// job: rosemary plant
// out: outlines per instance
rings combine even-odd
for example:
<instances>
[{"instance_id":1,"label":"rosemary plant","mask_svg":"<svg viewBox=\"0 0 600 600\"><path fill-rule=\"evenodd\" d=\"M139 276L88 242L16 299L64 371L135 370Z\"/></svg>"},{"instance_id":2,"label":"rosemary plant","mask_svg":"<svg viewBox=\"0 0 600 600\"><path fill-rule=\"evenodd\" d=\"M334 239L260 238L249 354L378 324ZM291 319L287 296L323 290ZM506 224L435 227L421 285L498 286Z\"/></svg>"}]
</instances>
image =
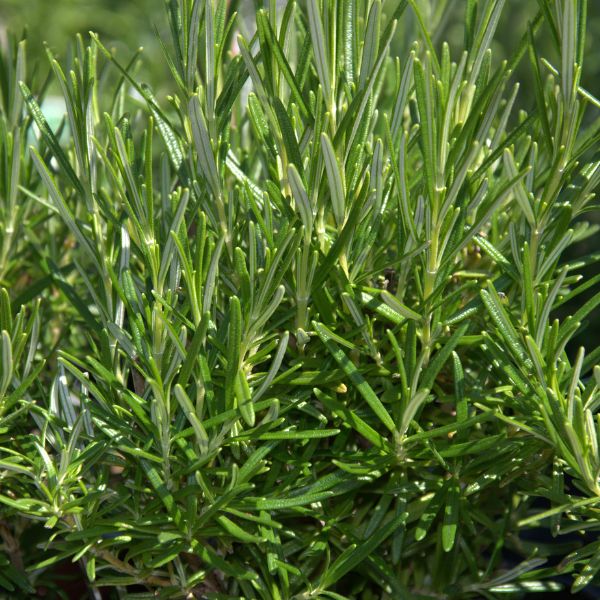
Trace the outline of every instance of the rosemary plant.
<instances>
[{"instance_id":1,"label":"rosemary plant","mask_svg":"<svg viewBox=\"0 0 600 600\"><path fill-rule=\"evenodd\" d=\"M464 3L464 45L439 44L434 7L448 2L357 0L267 2L244 24L227 0L167 0L170 39L161 40L171 78L155 91L145 82L139 54L121 57L93 33L60 62L49 50L50 79L40 83L26 73L25 42L11 43L0 59L0 494L0 586L7 598L33 595L42 588L70 598L53 573L58 564L77 563L93 597L255 599L494 598L588 587L600 569L600 390L599 345L582 331L600 303L599 276L583 279L580 272L600 259L600 253L567 260L565 252L598 231L586 222L600 179L600 103L580 84L585 55L586 1L537 1L538 13L508 58L500 63L490 51L506 1L470 0ZM67 112L57 131L47 124L42 98L49 83L62 92ZM528 63L531 76L519 86L512 73ZM551 39L552 54L539 56L539 36ZM415 38L412 46L397 38L398 23Z\"/></svg>"}]
</instances>

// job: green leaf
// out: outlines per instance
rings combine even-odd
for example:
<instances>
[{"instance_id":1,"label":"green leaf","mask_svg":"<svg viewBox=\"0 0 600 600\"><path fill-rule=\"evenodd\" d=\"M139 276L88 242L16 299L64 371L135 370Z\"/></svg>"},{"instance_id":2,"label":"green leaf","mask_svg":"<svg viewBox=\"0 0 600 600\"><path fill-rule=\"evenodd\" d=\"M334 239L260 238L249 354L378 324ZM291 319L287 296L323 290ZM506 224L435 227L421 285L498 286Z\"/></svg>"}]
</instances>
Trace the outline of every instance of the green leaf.
<instances>
[{"instance_id":1,"label":"green leaf","mask_svg":"<svg viewBox=\"0 0 600 600\"><path fill-rule=\"evenodd\" d=\"M429 397L428 389L424 389L418 391L410 398L402 415L401 425L399 429L400 437L404 436L407 432L411 422L418 411L424 403Z\"/></svg>"},{"instance_id":2,"label":"green leaf","mask_svg":"<svg viewBox=\"0 0 600 600\"><path fill-rule=\"evenodd\" d=\"M572 316L573 322L581 322L589 316L600 304L600 291L582 305ZM561 331L563 331L563 326L561 326Z\"/></svg>"},{"instance_id":3,"label":"green leaf","mask_svg":"<svg viewBox=\"0 0 600 600\"><path fill-rule=\"evenodd\" d=\"M313 390L317 398L336 415L359 434L379 449L391 452L391 448L389 442L370 426L353 411L343 404L315 387Z\"/></svg>"},{"instance_id":4,"label":"green leaf","mask_svg":"<svg viewBox=\"0 0 600 600\"><path fill-rule=\"evenodd\" d=\"M288 169L288 178L294 201L302 223L304 227L304 231L305 239L310 239L313 226L313 210L304 185L301 179L295 164L289 164Z\"/></svg>"},{"instance_id":5,"label":"green leaf","mask_svg":"<svg viewBox=\"0 0 600 600\"><path fill-rule=\"evenodd\" d=\"M445 552L451 551L454 546L457 531L459 516L460 490L460 483L454 476L450 481L448 488L442 528L442 545Z\"/></svg>"},{"instance_id":6,"label":"green leaf","mask_svg":"<svg viewBox=\"0 0 600 600\"><path fill-rule=\"evenodd\" d=\"M415 531L415 540L419 541L424 539L432 525L434 520L444 504L447 494L449 483L445 482L442 487L438 489L428 502L417 524Z\"/></svg>"},{"instance_id":7,"label":"green leaf","mask_svg":"<svg viewBox=\"0 0 600 600\"><path fill-rule=\"evenodd\" d=\"M155 464L150 464L146 459L140 460L140 464L149 481L167 510L175 525L179 527L182 523L182 515L179 507L175 504L175 500L172 494L167 487L161 477L157 467Z\"/></svg>"},{"instance_id":8,"label":"green leaf","mask_svg":"<svg viewBox=\"0 0 600 600\"><path fill-rule=\"evenodd\" d=\"M7 391L12 379L13 373L12 344L10 337L7 331L3 330L1 333L0 358L0 363L2 367L2 372L0 376L0 399L4 396Z\"/></svg>"},{"instance_id":9,"label":"green leaf","mask_svg":"<svg viewBox=\"0 0 600 600\"><path fill-rule=\"evenodd\" d=\"M493 285L490 283L487 290L481 290L481 297L492 319L498 330L508 345L513 354L517 360L528 368L532 367L531 360L526 356L524 348L512 323L509 316L502 305L499 297Z\"/></svg>"},{"instance_id":10,"label":"green leaf","mask_svg":"<svg viewBox=\"0 0 600 600\"><path fill-rule=\"evenodd\" d=\"M247 544L250 543L260 544L266 542L265 538L254 535L249 533L232 521L227 517L223 515L219 515L216 519L226 532L227 533L239 541Z\"/></svg>"},{"instance_id":11,"label":"green leaf","mask_svg":"<svg viewBox=\"0 0 600 600\"><path fill-rule=\"evenodd\" d=\"M231 296L229 302L229 321L227 343L228 352L227 357L227 365L225 381L225 404L226 408L231 408L233 399L235 382L241 367L241 360L244 358L241 356L242 322L241 305L238 296Z\"/></svg>"},{"instance_id":12,"label":"green leaf","mask_svg":"<svg viewBox=\"0 0 600 600\"><path fill-rule=\"evenodd\" d=\"M321 145L329 186L330 194L335 221L339 230L343 226L345 219L345 194L342 176L342 172L337 161L334 149L326 133L321 133Z\"/></svg>"},{"instance_id":13,"label":"green leaf","mask_svg":"<svg viewBox=\"0 0 600 600\"><path fill-rule=\"evenodd\" d=\"M269 49L272 53L290 89L292 96L298 105L303 115L311 120L313 119L310 109L305 102L296 77L293 73L277 38L268 20L264 11L258 11L256 16L258 24L260 22L266 35Z\"/></svg>"},{"instance_id":14,"label":"green leaf","mask_svg":"<svg viewBox=\"0 0 600 600\"><path fill-rule=\"evenodd\" d=\"M359 296L361 301L364 306L376 312L380 316L389 321L397 325L400 325L406 322L406 319L400 315L397 311L393 310L388 304L381 301L379 297L380 293L376 296L363 291Z\"/></svg>"},{"instance_id":15,"label":"green leaf","mask_svg":"<svg viewBox=\"0 0 600 600\"><path fill-rule=\"evenodd\" d=\"M307 0L308 18L311 39L313 44L313 50L315 58L315 64L317 72L326 100L328 107L331 107L333 90L330 75L330 71L325 34L319 8L319 4L318 0Z\"/></svg>"},{"instance_id":16,"label":"green leaf","mask_svg":"<svg viewBox=\"0 0 600 600\"><path fill-rule=\"evenodd\" d=\"M408 513L403 513L391 519L380 528L367 539L358 544L352 544L340 555L324 574L319 587L325 589L331 587L346 574L373 554L378 547L401 527L406 523Z\"/></svg>"},{"instance_id":17,"label":"green leaf","mask_svg":"<svg viewBox=\"0 0 600 600\"><path fill-rule=\"evenodd\" d=\"M405 306L405 305L398 301L396 297L391 294L386 290L382 290L380 294L385 303L397 313L406 319L412 319L417 321L421 321L422 317L415 311Z\"/></svg>"},{"instance_id":18,"label":"green leaf","mask_svg":"<svg viewBox=\"0 0 600 600\"><path fill-rule=\"evenodd\" d=\"M79 179L72 167L58 140L52 131L45 118L43 113L26 84L21 81L19 84L24 98L28 108L46 142L51 149L55 157L67 175L71 183L79 195L84 196L85 192Z\"/></svg>"},{"instance_id":19,"label":"green leaf","mask_svg":"<svg viewBox=\"0 0 600 600\"><path fill-rule=\"evenodd\" d=\"M190 399L180 384L177 384L174 389L174 393L187 419L190 423L194 431L199 449L201 455L207 454L208 449L209 438L202 424Z\"/></svg>"},{"instance_id":20,"label":"green leaf","mask_svg":"<svg viewBox=\"0 0 600 600\"><path fill-rule=\"evenodd\" d=\"M249 439L272 440L289 440L320 439L330 437L337 435L340 431L339 429L321 429L317 430L301 430L277 431L262 433L258 435L253 434L237 436L237 439Z\"/></svg>"},{"instance_id":21,"label":"green leaf","mask_svg":"<svg viewBox=\"0 0 600 600\"><path fill-rule=\"evenodd\" d=\"M251 393L244 371L240 369L237 374L234 385L234 390L239 410L244 420L249 427L253 427L255 423L255 411Z\"/></svg>"},{"instance_id":22,"label":"green leaf","mask_svg":"<svg viewBox=\"0 0 600 600\"><path fill-rule=\"evenodd\" d=\"M313 326L323 343L348 377L379 419L391 432L395 432L396 428L392 418L371 387L359 371L333 339L331 330L319 323L313 322Z\"/></svg>"},{"instance_id":23,"label":"green leaf","mask_svg":"<svg viewBox=\"0 0 600 600\"><path fill-rule=\"evenodd\" d=\"M464 422L468 417L468 406L467 399L465 395L465 389L464 372L461 360L457 353L453 350L452 354L453 364L454 388L456 403L456 414L457 422L460 423Z\"/></svg>"},{"instance_id":24,"label":"green leaf","mask_svg":"<svg viewBox=\"0 0 600 600\"><path fill-rule=\"evenodd\" d=\"M359 89L364 87L370 74L374 68L377 60L377 55L380 38L381 4L381 0L376 0L371 5L368 17L364 41L359 79Z\"/></svg>"},{"instance_id":25,"label":"green leaf","mask_svg":"<svg viewBox=\"0 0 600 600\"><path fill-rule=\"evenodd\" d=\"M543 83L539 68L539 59L536 48L532 27L528 27L529 41L528 47L530 62L534 76L534 89L536 102L540 121L544 135L544 142L549 152L553 152L553 139L549 122L546 101L544 95Z\"/></svg>"},{"instance_id":26,"label":"green leaf","mask_svg":"<svg viewBox=\"0 0 600 600\"><path fill-rule=\"evenodd\" d=\"M202 110L198 96L194 94L189 102L189 113L195 147L198 158L199 167L215 198L219 198L221 194L220 184L216 162L204 114Z\"/></svg>"},{"instance_id":27,"label":"green leaf","mask_svg":"<svg viewBox=\"0 0 600 600\"><path fill-rule=\"evenodd\" d=\"M356 71L356 50L357 40L356 36L357 18L357 0L344 0L344 16L343 20L344 28L343 32L344 60L345 74L350 84L354 83L354 79Z\"/></svg>"},{"instance_id":28,"label":"green leaf","mask_svg":"<svg viewBox=\"0 0 600 600\"><path fill-rule=\"evenodd\" d=\"M476 29L475 30L478 4L478 0L467 0L465 14L465 50L470 51L472 47L475 35Z\"/></svg>"},{"instance_id":29,"label":"green leaf","mask_svg":"<svg viewBox=\"0 0 600 600\"><path fill-rule=\"evenodd\" d=\"M464 336L469 327L468 323L459 327L446 342L442 348L435 355L423 373L421 380L420 385L426 389L431 389L437 376L453 352Z\"/></svg>"},{"instance_id":30,"label":"green leaf","mask_svg":"<svg viewBox=\"0 0 600 600\"><path fill-rule=\"evenodd\" d=\"M269 388L281 366L289 341L289 332L286 331L281 338L277 351L267 374L258 389L253 395L253 402L257 402Z\"/></svg>"},{"instance_id":31,"label":"green leaf","mask_svg":"<svg viewBox=\"0 0 600 600\"><path fill-rule=\"evenodd\" d=\"M77 223L74 216L65 201L47 167L43 160L36 149L32 147L30 149L35 166L49 192L54 205L65 223L80 245L94 262L99 273L103 271L96 253L91 244L88 237L83 232L81 228Z\"/></svg>"},{"instance_id":32,"label":"green leaf","mask_svg":"<svg viewBox=\"0 0 600 600\"><path fill-rule=\"evenodd\" d=\"M268 498L258 499L256 502L256 510L282 510L290 508L298 507L317 502L321 502L331 497L334 493L330 489L322 492L300 495L288 498Z\"/></svg>"},{"instance_id":33,"label":"green leaf","mask_svg":"<svg viewBox=\"0 0 600 600\"><path fill-rule=\"evenodd\" d=\"M530 199L522 182L520 181L514 183L515 197L528 222L531 227L535 227L536 223L536 218L534 214ZM509 178L514 179L518 176L518 173L512 153L509 149L505 149L503 156L505 168Z\"/></svg>"},{"instance_id":34,"label":"green leaf","mask_svg":"<svg viewBox=\"0 0 600 600\"><path fill-rule=\"evenodd\" d=\"M202 347L205 342L210 320L210 313L204 313L200 323L193 335L192 340L187 350L185 359L181 367L178 379L178 383L183 387L187 384L197 359Z\"/></svg>"},{"instance_id":35,"label":"green leaf","mask_svg":"<svg viewBox=\"0 0 600 600\"><path fill-rule=\"evenodd\" d=\"M288 114L282 103L278 98L274 98L272 102L275 114L278 122L282 137L283 142L289 163L293 164L300 173L303 173L303 165L302 158L295 131Z\"/></svg>"}]
</instances>

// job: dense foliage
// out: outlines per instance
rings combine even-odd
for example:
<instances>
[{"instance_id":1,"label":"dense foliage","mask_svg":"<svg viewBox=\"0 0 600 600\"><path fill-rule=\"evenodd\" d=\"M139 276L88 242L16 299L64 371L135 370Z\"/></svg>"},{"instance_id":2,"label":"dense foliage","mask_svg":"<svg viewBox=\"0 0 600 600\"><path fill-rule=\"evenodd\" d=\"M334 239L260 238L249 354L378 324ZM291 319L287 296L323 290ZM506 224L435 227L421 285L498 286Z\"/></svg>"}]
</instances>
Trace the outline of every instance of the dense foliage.
<instances>
[{"instance_id":1,"label":"dense foliage","mask_svg":"<svg viewBox=\"0 0 600 600\"><path fill-rule=\"evenodd\" d=\"M0 586L8 598L44 592L71 598L54 567L76 562L94 597L145 598L495 598L589 586L600 568L600 367L600 345L589 335L587 350L572 344L600 303L599 276L584 279L580 273L600 258L597 251L576 260L564 258L569 250L598 232L587 220L600 179L600 103L580 84L585 56L586 1L543 1L506 61L496 60L490 51L505 0L465 1L463 44L450 46L433 38L436 16L424 14L418 1L344 0L272 3L242 27L227 0L170 0L166 8L171 40L162 40L171 77L166 99L142 81L138 58L111 51L95 33L59 63L48 49L52 79L27 71L26 41L10 43L0 57ZM43 98L50 84L61 89L67 113L57 129L46 122ZM398 42L396 30L408 19L417 25L414 45ZM512 73L529 72L520 89ZM540 56L540 36L552 51Z\"/></svg>"}]
</instances>

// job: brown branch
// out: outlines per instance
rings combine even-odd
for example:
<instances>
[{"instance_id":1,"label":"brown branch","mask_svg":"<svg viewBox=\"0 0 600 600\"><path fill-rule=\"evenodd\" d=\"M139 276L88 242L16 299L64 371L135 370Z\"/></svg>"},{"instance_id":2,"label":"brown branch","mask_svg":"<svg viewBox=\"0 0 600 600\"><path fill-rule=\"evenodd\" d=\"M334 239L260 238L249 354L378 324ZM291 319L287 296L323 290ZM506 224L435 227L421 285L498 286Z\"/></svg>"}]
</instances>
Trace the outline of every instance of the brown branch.
<instances>
[{"instance_id":1,"label":"brown branch","mask_svg":"<svg viewBox=\"0 0 600 600\"><path fill-rule=\"evenodd\" d=\"M140 583L144 583L149 585L163 587L171 586L174 584L169 580L154 576L149 576L145 577L141 576L138 570L127 563L119 559L107 550L101 550L96 552L100 557L108 563L116 570L122 573L125 573L131 576L138 578Z\"/></svg>"},{"instance_id":2,"label":"brown branch","mask_svg":"<svg viewBox=\"0 0 600 600\"><path fill-rule=\"evenodd\" d=\"M24 571L24 565L23 558L19 543L16 537L12 534L11 530L5 521L0 521L0 537L2 540L8 554L10 560L13 566L20 571Z\"/></svg>"}]
</instances>

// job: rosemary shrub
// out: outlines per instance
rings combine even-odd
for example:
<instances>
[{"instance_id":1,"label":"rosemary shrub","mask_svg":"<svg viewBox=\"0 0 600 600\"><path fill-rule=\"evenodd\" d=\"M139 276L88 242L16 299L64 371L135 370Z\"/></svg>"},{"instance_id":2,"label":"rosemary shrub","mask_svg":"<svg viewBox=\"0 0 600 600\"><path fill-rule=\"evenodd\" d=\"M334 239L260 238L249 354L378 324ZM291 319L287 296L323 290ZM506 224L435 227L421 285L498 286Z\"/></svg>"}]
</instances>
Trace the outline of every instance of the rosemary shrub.
<instances>
[{"instance_id":1,"label":"rosemary shrub","mask_svg":"<svg viewBox=\"0 0 600 600\"><path fill-rule=\"evenodd\" d=\"M242 36L233 1L167 0L171 39L163 41L170 76L166 94L142 82L138 56L118 56L95 35L78 41L63 63L48 52L52 79L26 72L25 41L9 44L0 60L0 364L0 586L7 598L33 595L42 588L67 597L53 568L66 562L79 563L93 597L133 598L298 599L315 598L494 598L587 587L600 569L600 450L600 348L584 327L600 301L599 276L583 279L580 271L599 260L599 253L566 260L565 251L598 231L586 222L599 181L600 103L580 85L585 51L586 0L538 1L539 12L508 59L498 62L490 50L505 0L467 0L462 48L438 44L427 2L366 0L274 2L255 12L255 33ZM49 84L61 90L67 113L57 131L49 127L41 107ZM394 35L399 23L415 23L413 46ZM512 72L528 61L531 75L519 89ZM550 38L554 54L540 57L538 39Z\"/></svg>"}]
</instances>

